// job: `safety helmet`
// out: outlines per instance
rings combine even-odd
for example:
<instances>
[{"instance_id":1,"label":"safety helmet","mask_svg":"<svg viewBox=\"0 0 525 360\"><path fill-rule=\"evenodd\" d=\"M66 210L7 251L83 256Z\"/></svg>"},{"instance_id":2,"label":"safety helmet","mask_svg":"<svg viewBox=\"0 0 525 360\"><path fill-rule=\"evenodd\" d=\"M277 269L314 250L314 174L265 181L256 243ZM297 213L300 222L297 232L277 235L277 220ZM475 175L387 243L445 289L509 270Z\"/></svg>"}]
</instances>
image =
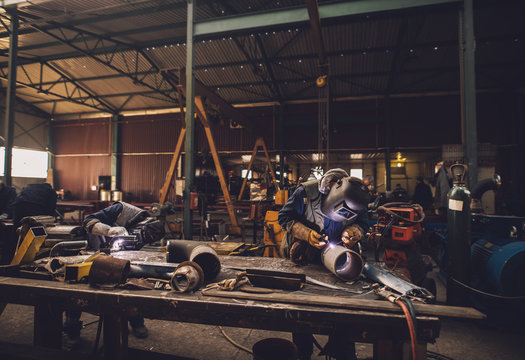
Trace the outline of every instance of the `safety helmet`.
<instances>
[{"instance_id":1,"label":"safety helmet","mask_svg":"<svg viewBox=\"0 0 525 360\"><path fill-rule=\"evenodd\" d=\"M344 177L331 186L330 190L327 195L323 195L321 202L321 213L326 217L334 221L339 222L348 221L354 219L361 210L366 209L370 200L370 196L368 190L364 184L360 179L353 177Z\"/></svg>"}]
</instances>

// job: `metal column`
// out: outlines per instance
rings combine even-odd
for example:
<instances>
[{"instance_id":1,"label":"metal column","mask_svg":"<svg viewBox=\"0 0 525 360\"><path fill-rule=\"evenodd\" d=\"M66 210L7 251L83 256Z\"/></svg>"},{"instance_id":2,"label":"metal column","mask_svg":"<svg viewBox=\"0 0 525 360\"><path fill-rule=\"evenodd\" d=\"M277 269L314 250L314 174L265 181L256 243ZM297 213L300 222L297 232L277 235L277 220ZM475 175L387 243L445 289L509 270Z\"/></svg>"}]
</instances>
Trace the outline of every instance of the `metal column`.
<instances>
[{"instance_id":1,"label":"metal column","mask_svg":"<svg viewBox=\"0 0 525 360\"><path fill-rule=\"evenodd\" d=\"M113 115L111 122L111 191L119 190L120 182L120 164L118 155L119 149L119 115Z\"/></svg>"},{"instance_id":2,"label":"metal column","mask_svg":"<svg viewBox=\"0 0 525 360\"><path fill-rule=\"evenodd\" d=\"M16 9L9 9L8 12L11 16L10 31L9 56L8 63L8 75L6 99L6 107L4 125L4 136L5 140L4 144L5 150L4 175L4 183L8 186L12 186L12 178L11 174L12 166L12 151L14 136L15 112L16 84L17 61L18 39L18 23L19 25L18 13Z\"/></svg>"},{"instance_id":3,"label":"metal column","mask_svg":"<svg viewBox=\"0 0 525 360\"><path fill-rule=\"evenodd\" d=\"M283 102L279 102L279 132L278 136L279 152L279 166L280 170L279 179L279 186L282 190L284 187L284 150L283 152L284 144L284 108L285 106Z\"/></svg>"},{"instance_id":4,"label":"metal column","mask_svg":"<svg viewBox=\"0 0 525 360\"><path fill-rule=\"evenodd\" d=\"M196 5L196 0L187 0L187 21L186 60L186 128L184 168L185 182L185 187L183 196L184 200L184 218L183 229L184 239L193 240L192 225L192 213L190 209L190 198L194 180L194 144L195 130L194 107L194 83L195 81L193 69L194 63L194 49L193 45L194 29L194 12Z\"/></svg>"},{"instance_id":5,"label":"metal column","mask_svg":"<svg viewBox=\"0 0 525 360\"><path fill-rule=\"evenodd\" d=\"M51 185L54 189L54 176L53 172L54 172L55 163L54 142L54 131L52 126L52 122L51 117L48 121L48 138L47 142L48 164L48 179L49 177L49 172L53 173L51 178L53 183Z\"/></svg>"},{"instance_id":6,"label":"metal column","mask_svg":"<svg viewBox=\"0 0 525 360\"><path fill-rule=\"evenodd\" d=\"M468 167L468 185L471 189L476 185L478 172L477 131L476 98L475 67L475 45L473 15L473 0L464 0L463 5L459 10L459 47L460 69L461 118L462 120L462 138L465 156Z\"/></svg>"},{"instance_id":7,"label":"metal column","mask_svg":"<svg viewBox=\"0 0 525 360\"><path fill-rule=\"evenodd\" d=\"M392 136L391 131L392 133L391 122L391 109L390 96L386 96L383 112L384 119L385 137L385 170L386 178L385 183L386 181L385 187L386 191L391 191L391 156Z\"/></svg>"}]
</instances>

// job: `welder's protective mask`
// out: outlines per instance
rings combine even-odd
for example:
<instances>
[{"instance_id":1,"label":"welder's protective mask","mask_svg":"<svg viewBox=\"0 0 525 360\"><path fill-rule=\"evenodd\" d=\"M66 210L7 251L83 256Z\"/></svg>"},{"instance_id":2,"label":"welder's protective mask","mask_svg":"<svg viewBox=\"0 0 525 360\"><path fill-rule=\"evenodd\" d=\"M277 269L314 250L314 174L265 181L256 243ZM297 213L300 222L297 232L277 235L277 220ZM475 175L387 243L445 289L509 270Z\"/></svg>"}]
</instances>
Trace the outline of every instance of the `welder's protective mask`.
<instances>
[{"instance_id":1,"label":"welder's protective mask","mask_svg":"<svg viewBox=\"0 0 525 360\"><path fill-rule=\"evenodd\" d=\"M339 180L334 184L332 185L328 194L323 196L321 203L321 213L326 217L337 222L350 221L356 218L360 210L366 209L371 199L366 187L360 179L353 177L346 177Z\"/></svg>"}]
</instances>

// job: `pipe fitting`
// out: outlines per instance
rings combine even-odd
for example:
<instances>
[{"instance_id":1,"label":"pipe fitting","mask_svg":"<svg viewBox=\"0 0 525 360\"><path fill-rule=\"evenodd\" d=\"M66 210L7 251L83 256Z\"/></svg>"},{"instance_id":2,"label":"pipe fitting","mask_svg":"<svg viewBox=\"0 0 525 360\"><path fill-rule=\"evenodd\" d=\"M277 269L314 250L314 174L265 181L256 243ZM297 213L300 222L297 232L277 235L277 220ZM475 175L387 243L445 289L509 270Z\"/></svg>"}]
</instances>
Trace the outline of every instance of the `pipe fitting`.
<instances>
[{"instance_id":1,"label":"pipe fitting","mask_svg":"<svg viewBox=\"0 0 525 360\"><path fill-rule=\"evenodd\" d=\"M328 244L323 250L321 254L321 261L326 268L340 279L346 281L350 281L359 277L362 271L364 262L361 256L356 252L340 245Z\"/></svg>"}]
</instances>

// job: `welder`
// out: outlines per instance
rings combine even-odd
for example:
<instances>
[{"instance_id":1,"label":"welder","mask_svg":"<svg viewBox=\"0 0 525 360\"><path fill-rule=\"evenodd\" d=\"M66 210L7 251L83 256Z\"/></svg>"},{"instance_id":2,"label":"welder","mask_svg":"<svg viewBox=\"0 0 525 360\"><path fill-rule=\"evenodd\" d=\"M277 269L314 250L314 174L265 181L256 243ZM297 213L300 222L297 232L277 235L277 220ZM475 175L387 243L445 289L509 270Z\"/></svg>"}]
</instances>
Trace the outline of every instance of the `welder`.
<instances>
[{"instance_id":1,"label":"welder","mask_svg":"<svg viewBox=\"0 0 525 360\"><path fill-rule=\"evenodd\" d=\"M370 196L364 183L360 179L349 176L343 169L330 169L318 180L313 180L302 183L291 196L278 214L278 223L287 231L281 243L281 254L298 264L311 263L321 263L321 251L328 243L341 244L349 248L355 247L357 242L363 239L368 228L367 206L370 200ZM335 332L329 336L329 340L323 351L327 355L335 357L337 360L356 359L355 350L355 344L346 339L346 334ZM313 334L293 332L293 340L299 350L299 359L310 359L313 352Z\"/></svg>"},{"instance_id":2,"label":"welder","mask_svg":"<svg viewBox=\"0 0 525 360\"><path fill-rule=\"evenodd\" d=\"M88 215L84 221L83 226L88 235L89 247L96 250L112 245L107 241L113 237L129 235L138 225L148 218L149 213L145 210L124 202L117 202L112 205L95 213ZM66 346L70 349L77 347L80 343L80 330L83 322L80 321L81 311L66 311L66 320L64 324L64 331L66 335ZM138 338L146 338L148 335L148 330L145 326L143 316L131 317L129 319L132 330L132 334ZM160 239L160 236L150 235L154 233L161 235L158 231L158 222L151 222L147 227L147 231L143 232L140 240L146 243Z\"/></svg>"}]
</instances>

